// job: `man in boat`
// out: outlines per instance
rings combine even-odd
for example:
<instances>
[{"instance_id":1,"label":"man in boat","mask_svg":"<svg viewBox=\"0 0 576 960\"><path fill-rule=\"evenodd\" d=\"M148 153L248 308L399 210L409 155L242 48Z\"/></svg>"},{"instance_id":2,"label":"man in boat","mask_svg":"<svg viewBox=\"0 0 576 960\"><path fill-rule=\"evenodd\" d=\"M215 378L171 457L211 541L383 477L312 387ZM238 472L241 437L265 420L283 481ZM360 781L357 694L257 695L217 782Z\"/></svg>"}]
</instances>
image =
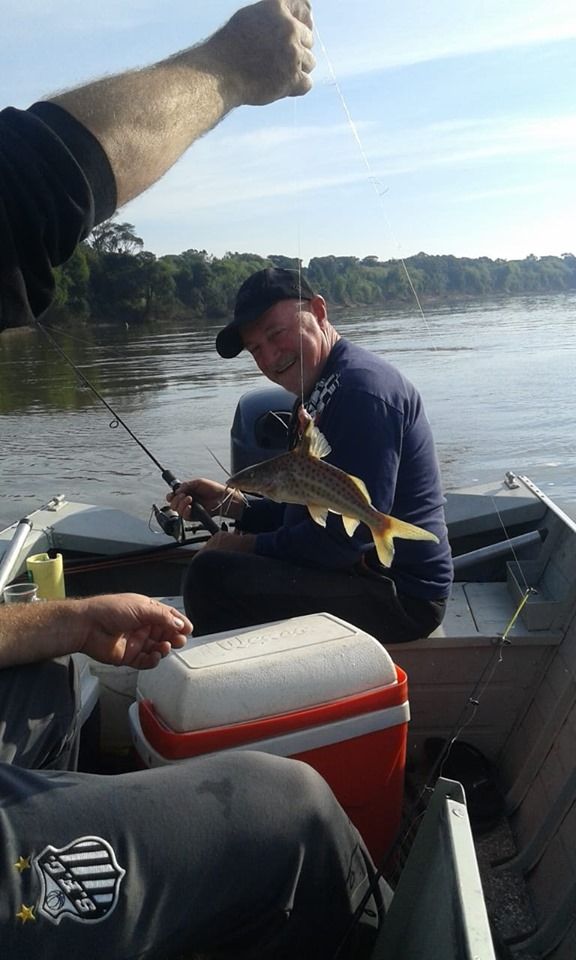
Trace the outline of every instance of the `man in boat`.
<instances>
[{"instance_id":1,"label":"man in boat","mask_svg":"<svg viewBox=\"0 0 576 960\"><path fill-rule=\"evenodd\" d=\"M199 501L210 513L225 512L236 519L236 532L216 533L191 562L184 585L185 605L199 635L325 610L352 622L386 644L409 641L429 635L442 621L452 579L452 563L446 528L440 476L431 430L418 391L387 361L342 338L329 321L326 302L298 272L269 267L248 277L238 292L233 320L217 335L216 346L221 358L233 358L246 348L266 377L300 398L332 448L326 460L365 483L374 508L435 534L439 542L396 540L394 559L389 570L379 564L367 526L361 524L352 538L346 534L340 516L329 514L325 528L313 520L305 506L275 503L265 498L245 500L236 492L229 501L224 485L200 477L182 485L167 500L186 519L193 501ZM294 415L289 435L297 431L297 419Z\"/></svg>"},{"instance_id":2,"label":"man in boat","mask_svg":"<svg viewBox=\"0 0 576 960\"><path fill-rule=\"evenodd\" d=\"M0 901L0 933L3 955L13 960L58 960L67 955L89 960L191 956L191 952L250 958L320 960L334 956L374 878L374 868L360 838L323 780L306 764L246 751L197 760L155 770L121 774L113 779L74 771L76 707L71 653L84 652L104 662L152 668L173 647L182 646L192 624L176 611L134 593L0 608L0 871L4 887ZM192 143L237 105L265 103L308 91L313 64L310 4L304 0L265 0L240 11L209 40L153 67L96 82L20 111L8 109L0 113L0 328L31 322L49 305L54 286L51 268L69 258L76 243L113 210L151 185ZM339 957L366 956L383 910L377 886Z\"/></svg>"}]
</instances>

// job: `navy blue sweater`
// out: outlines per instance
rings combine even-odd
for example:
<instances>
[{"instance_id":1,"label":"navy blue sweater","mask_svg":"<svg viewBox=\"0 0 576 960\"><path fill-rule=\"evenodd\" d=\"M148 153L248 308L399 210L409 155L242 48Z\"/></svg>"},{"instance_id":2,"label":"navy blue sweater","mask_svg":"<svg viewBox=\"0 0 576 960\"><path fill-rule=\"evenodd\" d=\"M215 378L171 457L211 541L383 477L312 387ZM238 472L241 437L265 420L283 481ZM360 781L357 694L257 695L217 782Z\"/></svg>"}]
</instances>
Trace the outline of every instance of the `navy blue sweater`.
<instances>
[{"instance_id":1,"label":"navy blue sweater","mask_svg":"<svg viewBox=\"0 0 576 960\"><path fill-rule=\"evenodd\" d=\"M65 111L55 104L44 101L25 111L8 108L0 112L0 329L30 323L49 306L54 292L54 281L51 268L64 262L70 257L79 241L86 237L94 225L112 215L116 205L116 185L111 167L104 151L92 134Z\"/></svg>"},{"instance_id":2,"label":"navy blue sweater","mask_svg":"<svg viewBox=\"0 0 576 960\"><path fill-rule=\"evenodd\" d=\"M428 600L442 599L448 596L452 579L452 562L445 521L440 475L432 434L420 396L412 384L388 361L344 339L340 339L332 349L319 381L306 404L332 449L326 461L364 480L374 506L380 511L425 528L439 536L439 544L423 541L395 540L395 556L389 574L394 580L400 593ZM256 553L284 559L295 563L335 570L354 567L365 551L372 549L371 533L364 524L360 524L353 538L346 536L340 516L329 514L325 530L311 519L305 507L279 504L264 499L252 501L242 517L241 529L257 533Z\"/></svg>"}]
</instances>

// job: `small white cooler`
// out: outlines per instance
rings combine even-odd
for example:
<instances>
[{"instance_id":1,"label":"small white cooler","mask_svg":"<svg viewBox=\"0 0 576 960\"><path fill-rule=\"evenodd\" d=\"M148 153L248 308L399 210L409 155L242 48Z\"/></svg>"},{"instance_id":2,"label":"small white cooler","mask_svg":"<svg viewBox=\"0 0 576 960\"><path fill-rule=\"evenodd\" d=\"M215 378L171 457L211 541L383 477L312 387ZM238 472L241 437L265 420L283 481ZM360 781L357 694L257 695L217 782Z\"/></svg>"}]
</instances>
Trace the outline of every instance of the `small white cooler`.
<instances>
[{"instance_id":1,"label":"small white cooler","mask_svg":"<svg viewBox=\"0 0 576 960\"><path fill-rule=\"evenodd\" d=\"M325 779L363 836L375 860L380 861L394 839L401 817L409 708L406 676L376 639L334 616L322 613L199 638L191 638L184 649L172 652L156 669L138 674L137 701L130 709L130 725L137 750L145 766L154 766L231 749L251 749L299 759L311 764Z\"/></svg>"}]
</instances>

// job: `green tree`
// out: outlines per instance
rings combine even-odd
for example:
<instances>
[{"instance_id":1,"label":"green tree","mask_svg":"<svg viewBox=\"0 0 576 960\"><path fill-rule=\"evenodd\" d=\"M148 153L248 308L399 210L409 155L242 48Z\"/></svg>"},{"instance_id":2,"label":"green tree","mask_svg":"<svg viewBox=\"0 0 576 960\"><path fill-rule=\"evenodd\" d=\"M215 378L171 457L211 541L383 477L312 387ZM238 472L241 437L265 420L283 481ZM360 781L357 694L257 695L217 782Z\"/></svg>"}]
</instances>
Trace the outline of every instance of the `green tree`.
<instances>
[{"instance_id":1,"label":"green tree","mask_svg":"<svg viewBox=\"0 0 576 960\"><path fill-rule=\"evenodd\" d=\"M175 289L175 296L182 305L192 311L193 315L200 317L204 316L206 311L206 292L210 285L212 276L211 259L204 250L190 249L177 256L173 256L162 258L172 266Z\"/></svg>"},{"instance_id":2,"label":"green tree","mask_svg":"<svg viewBox=\"0 0 576 960\"><path fill-rule=\"evenodd\" d=\"M104 253L97 258L91 272L91 302L94 315L99 319L127 321L141 319L145 313L145 294L139 262L137 258L126 253Z\"/></svg>"},{"instance_id":3,"label":"green tree","mask_svg":"<svg viewBox=\"0 0 576 960\"><path fill-rule=\"evenodd\" d=\"M267 259L277 268L292 270L297 271L302 271L303 267L302 260L299 258L289 257L275 254L277 255L269 255Z\"/></svg>"},{"instance_id":4,"label":"green tree","mask_svg":"<svg viewBox=\"0 0 576 960\"><path fill-rule=\"evenodd\" d=\"M147 251L143 251L135 258L138 263L140 283L143 297L143 316L147 319L170 314L174 308L176 287L172 269L169 263L157 259L153 253Z\"/></svg>"},{"instance_id":5,"label":"green tree","mask_svg":"<svg viewBox=\"0 0 576 960\"><path fill-rule=\"evenodd\" d=\"M136 235L134 225L126 222L119 223L113 218L105 221L94 228L87 240L88 244L92 246L97 253L134 254L143 249L144 241Z\"/></svg>"},{"instance_id":6,"label":"green tree","mask_svg":"<svg viewBox=\"0 0 576 960\"><path fill-rule=\"evenodd\" d=\"M55 286L54 306L63 308L76 315L84 316L89 313L90 273L87 254L83 245L79 245L66 263L54 270Z\"/></svg>"}]
</instances>

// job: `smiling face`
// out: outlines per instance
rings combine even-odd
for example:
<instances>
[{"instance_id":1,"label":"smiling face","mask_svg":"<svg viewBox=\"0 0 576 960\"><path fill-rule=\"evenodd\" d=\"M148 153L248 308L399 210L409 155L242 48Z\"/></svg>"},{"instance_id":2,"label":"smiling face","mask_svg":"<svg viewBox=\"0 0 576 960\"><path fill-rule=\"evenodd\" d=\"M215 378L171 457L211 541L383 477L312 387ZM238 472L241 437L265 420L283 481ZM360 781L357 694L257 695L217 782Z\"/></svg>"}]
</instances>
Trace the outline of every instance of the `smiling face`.
<instances>
[{"instance_id":1,"label":"smiling face","mask_svg":"<svg viewBox=\"0 0 576 960\"><path fill-rule=\"evenodd\" d=\"M317 295L312 300L302 301L293 299L279 301L256 320L242 328L241 334L245 349L251 353L258 367L267 378L298 396L303 392L305 397L309 394L320 375L333 345L339 337L328 321L325 300Z\"/></svg>"}]
</instances>

